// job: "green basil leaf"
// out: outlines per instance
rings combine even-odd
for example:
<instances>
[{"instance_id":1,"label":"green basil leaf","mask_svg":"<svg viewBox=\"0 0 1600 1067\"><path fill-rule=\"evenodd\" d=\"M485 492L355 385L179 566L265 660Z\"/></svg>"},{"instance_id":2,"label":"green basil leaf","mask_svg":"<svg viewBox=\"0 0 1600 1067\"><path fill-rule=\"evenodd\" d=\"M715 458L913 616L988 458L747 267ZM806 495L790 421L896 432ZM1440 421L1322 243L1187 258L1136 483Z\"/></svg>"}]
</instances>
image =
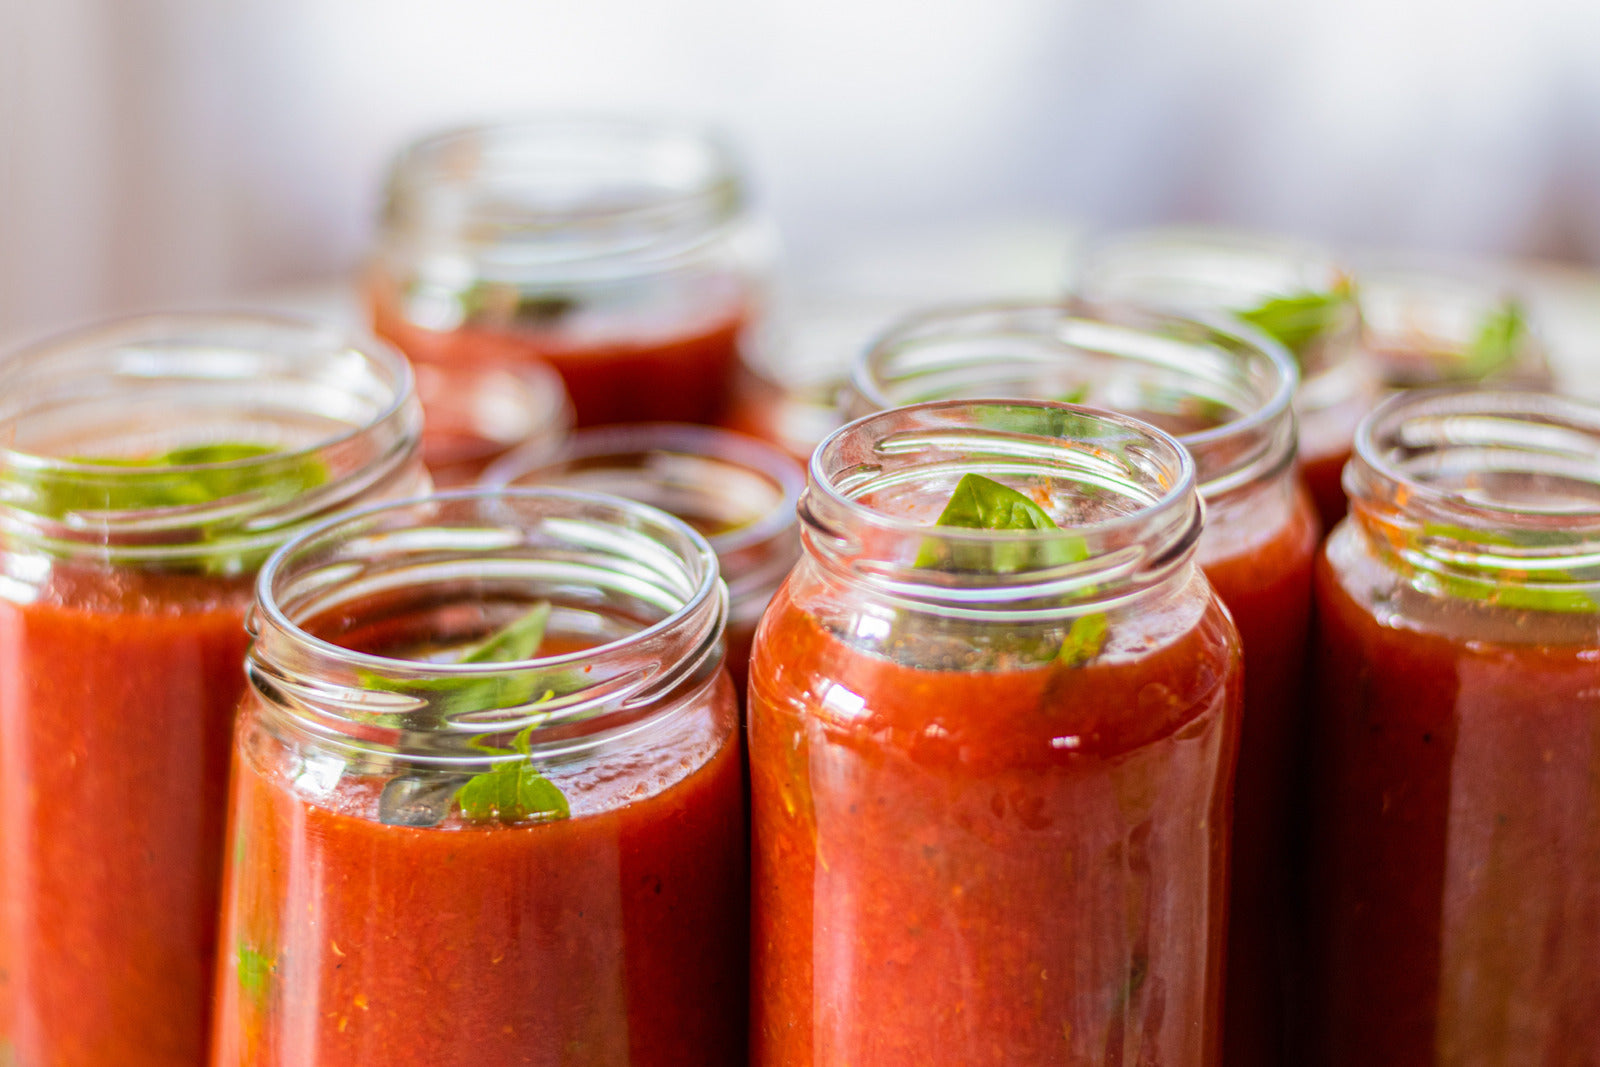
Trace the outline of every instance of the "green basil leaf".
<instances>
[{"instance_id":1,"label":"green basil leaf","mask_svg":"<svg viewBox=\"0 0 1600 1067\"><path fill-rule=\"evenodd\" d=\"M236 951L238 981L245 995L259 1006L266 1000L272 975L276 968L275 960L246 943L239 942Z\"/></svg>"},{"instance_id":2,"label":"green basil leaf","mask_svg":"<svg viewBox=\"0 0 1600 1067\"><path fill-rule=\"evenodd\" d=\"M1059 526L1041 506L1018 490L973 472L963 475L939 517L937 526L995 530L1060 530ZM1088 557L1088 547L1081 537L1071 536L1038 546L999 544L987 549L982 546L951 547L930 539L922 547L914 564L919 567L945 567L956 570L1008 573L1027 568L1041 568L1080 562ZM1095 658L1103 645L1109 623L1104 614L1097 613L1076 618L1056 655L1058 662L1077 667Z\"/></svg>"},{"instance_id":3,"label":"green basil leaf","mask_svg":"<svg viewBox=\"0 0 1600 1067\"><path fill-rule=\"evenodd\" d=\"M1057 656L1058 661L1067 666L1075 667L1084 665L1098 656L1104 645L1108 631L1107 619L1103 612L1081 616L1074 620Z\"/></svg>"},{"instance_id":4,"label":"green basil leaf","mask_svg":"<svg viewBox=\"0 0 1600 1067\"><path fill-rule=\"evenodd\" d=\"M1514 362L1527 339L1528 329L1524 310L1517 300L1508 300L1484 318L1475 337L1466 349L1461 374L1473 378L1484 377Z\"/></svg>"},{"instance_id":5,"label":"green basil leaf","mask_svg":"<svg viewBox=\"0 0 1600 1067\"><path fill-rule=\"evenodd\" d=\"M939 526L997 530L1052 530L1060 528L1044 509L1024 494L997 481L969 472L961 478L936 522Z\"/></svg>"},{"instance_id":6,"label":"green basil leaf","mask_svg":"<svg viewBox=\"0 0 1600 1067\"><path fill-rule=\"evenodd\" d=\"M329 474L324 464L314 457L286 453L279 463L239 463L271 456L279 450L266 445L227 443L184 448L147 458L75 457L70 461L95 470L25 472L14 469L9 477L25 486L27 497L18 501L20 509L60 520L70 514L118 511L140 511L202 505L249 493L269 493L275 498L289 499L326 482Z\"/></svg>"},{"instance_id":7,"label":"green basil leaf","mask_svg":"<svg viewBox=\"0 0 1600 1067\"><path fill-rule=\"evenodd\" d=\"M1256 307L1234 312L1236 317L1258 328L1284 345L1302 364L1310 346L1343 321L1354 298L1353 287L1345 282L1325 292L1304 291L1267 299Z\"/></svg>"},{"instance_id":8,"label":"green basil leaf","mask_svg":"<svg viewBox=\"0 0 1600 1067\"><path fill-rule=\"evenodd\" d=\"M1566 613L1600 613L1600 600L1586 590L1567 588L1550 582L1529 584L1497 569L1486 568L1481 575L1442 572L1410 566L1414 586L1430 594L1480 602L1514 610ZM1501 534L1445 523L1428 522L1423 525L1420 536L1463 543L1501 547L1516 546L1518 540ZM1573 578L1569 571L1554 570L1541 572L1552 579Z\"/></svg>"},{"instance_id":9,"label":"green basil leaf","mask_svg":"<svg viewBox=\"0 0 1600 1067\"><path fill-rule=\"evenodd\" d=\"M547 820L563 819L571 816L568 801L555 785L535 771L527 760L504 763L490 771L474 776L457 791L457 798L464 816L472 821L492 821L513 822L536 818Z\"/></svg>"}]
</instances>

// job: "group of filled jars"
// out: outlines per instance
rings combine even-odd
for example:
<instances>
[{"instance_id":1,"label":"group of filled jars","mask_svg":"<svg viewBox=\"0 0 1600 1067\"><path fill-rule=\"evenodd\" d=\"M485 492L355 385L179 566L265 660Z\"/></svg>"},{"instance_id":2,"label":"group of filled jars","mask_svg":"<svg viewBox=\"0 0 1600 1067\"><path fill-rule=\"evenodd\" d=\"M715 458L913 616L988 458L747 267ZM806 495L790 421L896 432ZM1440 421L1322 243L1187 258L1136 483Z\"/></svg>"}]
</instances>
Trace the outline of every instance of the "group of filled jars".
<instances>
[{"instance_id":1,"label":"group of filled jars","mask_svg":"<svg viewBox=\"0 0 1600 1067\"><path fill-rule=\"evenodd\" d=\"M938 308L886 327L837 395L840 424L800 466L784 388L746 356L761 334L763 236L726 153L697 133L632 123L546 123L465 131L415 145L396 165L366 291L375 330L409 356L324 326L266 317L171 316L127 321L0 356L0 1065L7 1067L599 1064L1592 1065L1600 1052L1600 407L1550 393L1536 322L1498 284L1436 272L1347 273L1320 251L1211 234L1136 235L1099 244L1060 303Z\"/></svg>"}]
</instances>

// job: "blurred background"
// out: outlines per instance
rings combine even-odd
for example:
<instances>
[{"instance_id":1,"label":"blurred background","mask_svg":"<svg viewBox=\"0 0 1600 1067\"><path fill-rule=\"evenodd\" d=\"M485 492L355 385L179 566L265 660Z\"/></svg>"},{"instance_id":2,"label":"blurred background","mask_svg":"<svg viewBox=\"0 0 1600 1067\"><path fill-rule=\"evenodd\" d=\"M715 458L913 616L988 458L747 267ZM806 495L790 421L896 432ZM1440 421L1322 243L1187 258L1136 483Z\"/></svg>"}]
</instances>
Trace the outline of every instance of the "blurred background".
<instances>
[{"instance_id":1,"label":"blurred background","mask_svg":"<svg viewBox=\"0 0 1600 1067\"><path fill-rule=\"evenodd\" d=\"M403 141L442 126L547 111L624 112L709 118L740 141L766 211L780 224L800 289L878 288L895 293L1048 288L1072 238L1097 229L1173 221L1225 222L1362 245L1410 246L1586 263L1600 255L1600 6L1586 0L1343 0L1339 4L1268 0L369 0L0 0L0 337L15 339L117 311L232 300L339 276L358 263L371 232L382 168Z\"/></svg>"}]
</instances>

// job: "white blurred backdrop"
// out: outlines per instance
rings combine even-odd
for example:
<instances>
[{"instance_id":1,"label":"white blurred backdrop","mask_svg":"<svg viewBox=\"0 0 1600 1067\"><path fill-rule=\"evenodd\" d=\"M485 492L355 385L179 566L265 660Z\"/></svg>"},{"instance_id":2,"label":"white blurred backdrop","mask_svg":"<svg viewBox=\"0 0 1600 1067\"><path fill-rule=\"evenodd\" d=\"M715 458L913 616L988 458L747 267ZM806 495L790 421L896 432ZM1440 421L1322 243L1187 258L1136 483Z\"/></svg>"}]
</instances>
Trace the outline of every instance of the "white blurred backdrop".
<instances>
[{"instance_id":1,"label":"white blurred backdrop","mask_svg":"<svg viewBox=\"0 0 1600 1067\"><path fill-rule=\"evenodd\" d=\"M442 125L550 110L631 111L710 118L736 134L801 276L826 276L844 249L872 234L926 235L988 225L1035 234L1027 254L1049 251L1073 229L1183 220L1238 223L1349 242L1587 260L1600 257L1600 4L1584 0L499 0L0 0L0 336L17 337L115 311L217 300L347 270L368 239L381 168L401 142Z\"/></svg>"}]
</instances>

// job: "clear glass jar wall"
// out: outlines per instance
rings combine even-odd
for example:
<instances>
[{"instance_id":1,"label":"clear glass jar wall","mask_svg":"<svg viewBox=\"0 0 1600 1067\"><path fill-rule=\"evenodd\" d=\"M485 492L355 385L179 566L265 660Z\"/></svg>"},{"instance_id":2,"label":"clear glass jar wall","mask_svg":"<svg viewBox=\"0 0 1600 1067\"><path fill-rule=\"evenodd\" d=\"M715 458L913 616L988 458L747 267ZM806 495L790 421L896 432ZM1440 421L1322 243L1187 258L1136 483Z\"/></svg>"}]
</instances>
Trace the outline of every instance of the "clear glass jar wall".
<instances>
[{"instance_id":1,"label":"clear glass jar wall","mask_svg":"<svg viewBox=\"0 0 1600 1067\"><path fill-rule=\"evenodd\" d=\"M565 1062L673 1065L743 1063L747 964L747 854L737 708L722 662L727 599L706 541L671 516L628 501L549 489L451 494L364 511L311 531L281 552L260 576L247 694L237 739L213 1064L240 1065Z\"/></svg>"},{"instance_id":2,"label":"clear glass jar wall","mask_svg":"<svg viewBox=\"0 0 1600 1067\"><path fill-rule=\"evenodd\" d=\"M801 511L805 555L762 619L752 665L750 731L754 843L753 1063L954 1061L973 1065L1125 1060L1213 1065L1219 1052L1229 793L1238 730L1240 666L1235 629L1192 560L1201 522L1191 463L1176 443L1150 426L1085 408L976 401L912 406L865 418L832 435L815 456ZM982 474L1024 493L1061 528L998 532L931 525L962 478Z\"/></svg>"},{"instance_id":3,"label":"clear glass jar wall","mask_svg":"<svg viewBox=\"0 0 1600 1067\"><path fill-rule=\"evenodd\" d=\"M195 1063L204 1060L220 878L228 741L243 684L244 617L254 573L271 550L309 522L353 504L423 491L428 483L417 457L420 417L407 364L385 346L294 320L228 316L170 316L125 321L12 353L0 362L0 878L0 1061L63 1067Z\"/></svg>"},{"instance_id":4,"label":"clear glass jar wall","mask_svg":"<svg viewBox=\"0 0 1600 1067\"><path fill-rule=\"evenodd\" d=\"M563 375L578 425L657 420L712 422L724 413L743 346L758 334L773 240L749 209L744 182L727 147L698 128L623 120L551 120L460 129L415 143L392 166L368 290L376 329L416 360L448 366L544 360Z\"/></svg>"}]
</instances>

